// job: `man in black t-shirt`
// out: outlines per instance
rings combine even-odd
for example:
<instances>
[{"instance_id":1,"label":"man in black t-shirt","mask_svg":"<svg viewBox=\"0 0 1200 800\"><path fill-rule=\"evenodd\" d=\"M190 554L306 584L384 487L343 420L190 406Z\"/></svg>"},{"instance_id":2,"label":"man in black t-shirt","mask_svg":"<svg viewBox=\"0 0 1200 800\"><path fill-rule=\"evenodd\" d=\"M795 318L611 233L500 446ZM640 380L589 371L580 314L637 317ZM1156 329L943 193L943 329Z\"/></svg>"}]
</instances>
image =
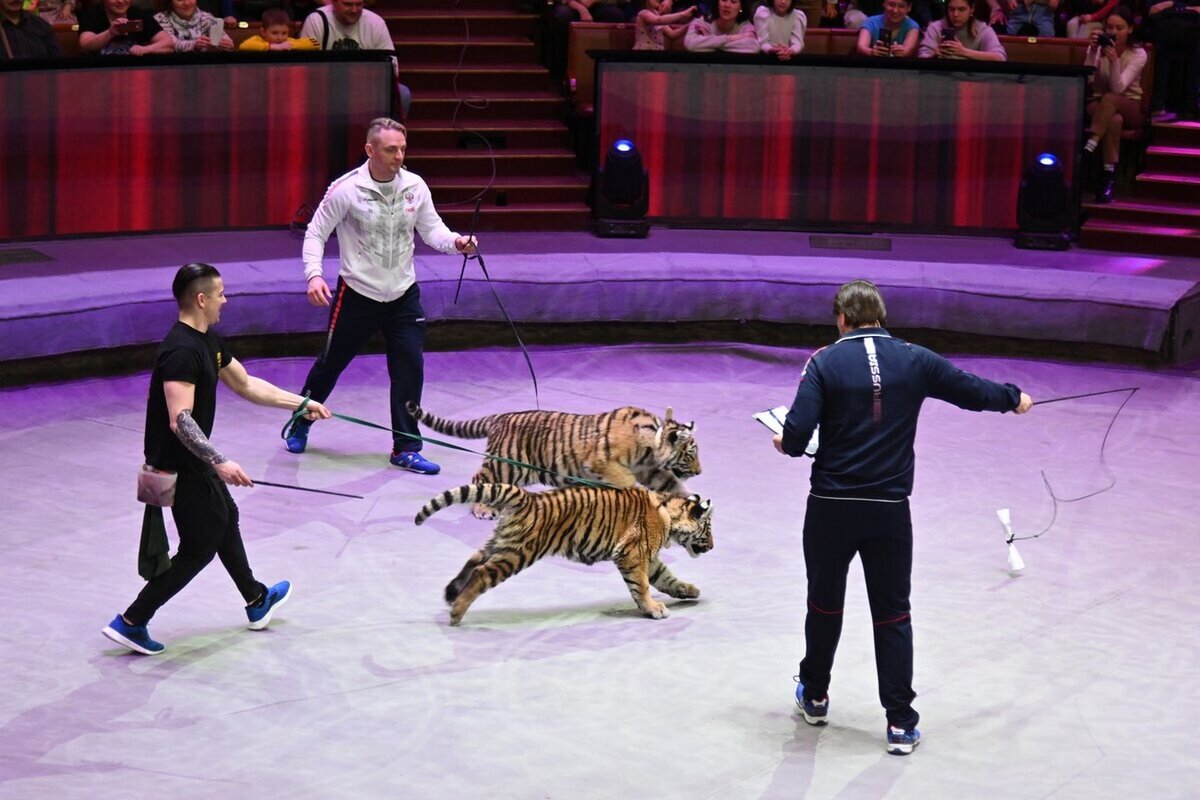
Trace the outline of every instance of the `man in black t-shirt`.
<instances>
[{"instance_id":1,"label":"man in black t-shirt","mask_svg":"<svg viewBox=\"0 0 1200 800\"><path fill-rule=\"evenodd\" d=\"M156 611L193 579L217 555L243 597L251 630L266 628L275 609L290 597L291 584L284 580L268 588L254 578L240 534L238 509L225 485L253 486L241 466L219 453L210 441L215 413L217 380L256 405L293 410L305 403L305 399L248 374L213 329L226 299L219 271L207 264L188 264L179 270L171 287L179 306L179 318L158 349L148 397L144 446L146 483L160 490L176 475L172 513L180 539L176 555L167 561L162 515L156 504L147 506L139 571L149 580L134 602L101 631L107 638L147 656L163 651L163 645L151 639L146 626ZM321 403L308 402L305 408L307 419L328 419L330 414ZM159 550L146 557L146 549Z\"/></svg>"}]
</instances>

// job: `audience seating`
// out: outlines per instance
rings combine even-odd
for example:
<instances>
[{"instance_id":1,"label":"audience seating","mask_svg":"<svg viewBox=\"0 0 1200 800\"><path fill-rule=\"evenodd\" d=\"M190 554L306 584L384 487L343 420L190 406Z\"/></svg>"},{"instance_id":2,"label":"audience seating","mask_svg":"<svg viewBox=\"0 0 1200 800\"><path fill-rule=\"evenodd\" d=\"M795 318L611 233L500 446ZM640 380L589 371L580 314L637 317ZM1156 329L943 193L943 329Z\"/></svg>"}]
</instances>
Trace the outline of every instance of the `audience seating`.
<instances>
[{"instance_id":1,"label":"audience seating","mask_svg":"<svg viewBox=\"0 0 1200 800\"><path fill-rule=\"evenodd\" d=\"M63 57L74 58L80 56L79 37L79 26L76 24L55 24L53 29Z\"/></svg>"}]
</instances>

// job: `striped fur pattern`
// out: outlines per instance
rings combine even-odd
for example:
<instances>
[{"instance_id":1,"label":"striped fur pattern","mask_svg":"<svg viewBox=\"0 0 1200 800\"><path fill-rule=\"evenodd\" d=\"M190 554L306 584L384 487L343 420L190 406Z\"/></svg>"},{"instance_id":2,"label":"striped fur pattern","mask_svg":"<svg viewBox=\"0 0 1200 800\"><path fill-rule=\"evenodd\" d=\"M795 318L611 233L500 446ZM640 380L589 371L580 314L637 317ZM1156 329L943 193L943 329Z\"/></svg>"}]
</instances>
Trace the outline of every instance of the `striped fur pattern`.
<instances>
[{"instance_id":1,"label":"striped fur pattern","mask_svg":"<svg viewBox=\"0 0 1200 800\"><path fill-rule=\"evenodd\" d=\"M473 477L472 483L539 484L562 486L571 484L559 476L575 476L601 481L618 488L643 487L684 497L691 494L683 480L700 474L701 470L693 424L676 421L669 407L663 419L639 407L624 407L598 414L583 415L551 411L526 411L492 415L469 421L457 421L440 418L411 403L407 409L418 422L442 434L465 439L486 438L489 453L540 467L536 470L487 459ZM476 506L476 516L495 516Z\"/></svg>"},{"instance_id":2,"label":"striped fur pattern","mask_svg":"<svg viewBox=\"0 0 1200 800\"><path fill-rule=\"evenodd\" d=\"M678 580L661 560L658 552L674 541L695 558L713 548L711 503L695 495L685 498L640 488L616 489L576 486L536 493L511 484L473 484L449 490L430 500L414 518L419 526L431 515L448 506L463 503L483 503L499 510L499 520L490 538L467 562L445 589L445 599L451 606L450 623L457 626L475 598L547 555L556 555L586 564L609 560L614 561L639 609L656 620L668 617L668 608L650 596L650 586L675 598L698 598L700 591L694 585Z\"/></svg>"}]
</instances>

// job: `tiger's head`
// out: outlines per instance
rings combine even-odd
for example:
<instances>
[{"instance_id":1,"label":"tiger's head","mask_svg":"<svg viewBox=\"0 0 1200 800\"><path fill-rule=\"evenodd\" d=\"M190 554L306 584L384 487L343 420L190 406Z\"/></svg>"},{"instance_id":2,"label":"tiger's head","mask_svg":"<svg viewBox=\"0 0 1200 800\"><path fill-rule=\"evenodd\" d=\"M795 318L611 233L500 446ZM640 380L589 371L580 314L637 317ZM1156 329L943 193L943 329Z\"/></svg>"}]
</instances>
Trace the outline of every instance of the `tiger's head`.
<instances>
[{"instance_id":1,"label":"tiger's head","mask_svg":"<svg viewBox=\"0 0 1200 800\"><path fill-rule=\"evenodd\" d=\"M701 500L699 495L693 494L685 498L676 496L669 497L666 502L669 519L669 538L684 547L690 556L694 558L711 550L714 546L711 523L712 515L711 500Z\"/></svg>"},{"instance_id":2,"label":"tiger's head","mask_svg":"<svg viewBox=\"0 0 1200 800\"><path fill-rule=\"evenodd\" d=\"M673 408L668 407L664 416L663 424L656 437L656 444L661 458L660 462L663 467L669 470L678 478L682 480L697 476L701 473L701 466L698 454L698 448L694 435L694 422L684 423L673 419Z\"/></svg>"}]
</instances>

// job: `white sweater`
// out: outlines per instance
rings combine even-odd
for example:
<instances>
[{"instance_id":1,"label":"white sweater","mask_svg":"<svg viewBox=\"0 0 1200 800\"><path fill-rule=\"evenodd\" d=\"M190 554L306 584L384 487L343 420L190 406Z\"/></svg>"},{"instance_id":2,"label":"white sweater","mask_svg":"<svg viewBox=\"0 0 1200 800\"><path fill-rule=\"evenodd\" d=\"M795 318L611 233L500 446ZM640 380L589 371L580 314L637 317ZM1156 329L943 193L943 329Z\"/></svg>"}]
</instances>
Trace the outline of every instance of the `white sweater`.
<instances>
[{"instance_id":1,"label":"white sweater","mask_svg":"<svg viewBox=\"0 0 1200 800\"><path fill-rule=\"evenodd\" d=\"M306 280L322 274L325 245L332 232L337 229L340 252L340 277L356 292L379 302L389 302L402 296L415 282L413 255L415 230L426 244L446 254L456 254L455 242L458 235L447 228L435 210L429 188L422 178L402 168L392 182L393 190L389 197L380 191L366 163L332 183L307 227L303 245L304 272Z\"/></svg>"},{"instance_id":2,"label":"white sweater","mask_svg":"<svg viewBox=\"0 0 1200 800\"><path fill-rule=\"evenodd\" d=\"M807 23L806 15L801 11L795 10L781 17L775 14L766 6L761 6L755 11L754 24L760 49L764 52L769 52L778 46L788 46L793 55L798 55L803 49Z\"/></svg>"}]
</instances>

